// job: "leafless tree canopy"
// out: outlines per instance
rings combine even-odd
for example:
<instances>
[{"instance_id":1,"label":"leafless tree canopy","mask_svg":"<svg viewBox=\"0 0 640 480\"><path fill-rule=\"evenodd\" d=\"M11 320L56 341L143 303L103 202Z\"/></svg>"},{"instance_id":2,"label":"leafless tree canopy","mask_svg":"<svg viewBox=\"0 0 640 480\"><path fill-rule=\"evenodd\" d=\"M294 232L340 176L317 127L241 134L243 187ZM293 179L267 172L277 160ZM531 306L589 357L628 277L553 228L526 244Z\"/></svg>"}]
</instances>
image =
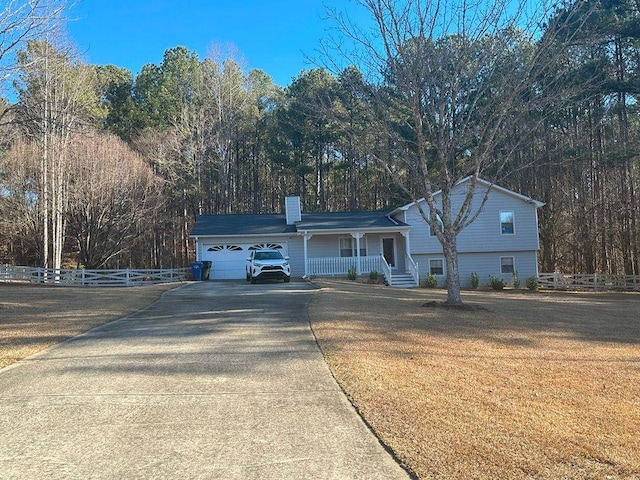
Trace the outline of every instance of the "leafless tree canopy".
<instances>
[{"instance_id":1,"label":"leafless tree canopy","mask_svg":"<svg viewBox=\"0 0 640 480\"><path fill-rule=\"evenodd\" d=\"M476 200L475 181L481 176L495 182L510 171L514 152L521 149L528 135L523 131L513 140L512 125L534 120L543 122L546 115L576 94L565 81L570 69L560 61L562 54L558 39L571 40L566 28L574 19L574 15L551 18L552 10L542 5L536 12L527 11L531 2L444 0L357 0L358 4L367 11L375 27L366 32L341 11L330 12L336 31L352 45L355 58L372 77L370 82L376 85L372 107L380 129L398 147L395 154L379 159L399 185L415 201L424 197L429 208L420 211L442 245L447 264L449 303L460 303L460 284L458 276L456 236L481 213L486 197ZM460 205L453 205L450 193L455 184L466 177L471 177L466 197ZM334 42L334 51L344 54L343 43ZM418 189L413 189L407 178L416 178ZM549 22L548 28L541 32L541 20ZM434 198L435 191L442 191L440 202ZM398 175L400 169L411 172L409 176Z\"/></svg>"},{"instance_id":2,"label":"leafless tree canopy","mask_svg":"<svg viewBox=\"0 0 640 480\"><path fill-rule=\"evenodd\" d=\"M65 216L69 231L77 245L79 264L87 268L103 268L114 258L136 247L137 241L151 221L162 208L162 183L142 157L121 140L113 135L101 135L89 136L76 134L72 137L69 148L68 165L65 171L69 191Z\"/></svg>"},{"instance_id":3,"label":"leafless tree canopy","mask_svg":"<svg viewBox=\"0 0 640 480\"><path fill-rule=\"evenodd\" d=\"M59 27L65 7L65 2L61 0L5 0L0 13L0 73L3 81L15 68L15 63L12 55L20 46L33 39L42 38L49 32L53 31Z\"/></svg>"}]
</instances>

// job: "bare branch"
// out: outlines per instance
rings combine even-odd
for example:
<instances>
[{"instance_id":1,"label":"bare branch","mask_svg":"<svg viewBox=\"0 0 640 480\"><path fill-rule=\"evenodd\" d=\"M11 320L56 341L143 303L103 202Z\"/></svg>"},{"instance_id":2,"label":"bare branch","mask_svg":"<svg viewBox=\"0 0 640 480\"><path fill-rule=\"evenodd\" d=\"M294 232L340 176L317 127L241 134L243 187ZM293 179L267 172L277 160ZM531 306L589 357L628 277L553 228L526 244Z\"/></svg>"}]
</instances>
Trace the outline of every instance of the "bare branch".
<instances>
[{"instance_id":1,"label":"bare branch","mask_svg":"<svg viewBox=\"0 0 640 480\"><path fill-rule=\"evenodd\" d=\"M12 56L20 46L33 39L39 38L50 32L54 31L60 27L66 7L66 0L8 0L0 13L0 80L4 81L15 70L16 62Z\"/></svg>"}]
</instances>

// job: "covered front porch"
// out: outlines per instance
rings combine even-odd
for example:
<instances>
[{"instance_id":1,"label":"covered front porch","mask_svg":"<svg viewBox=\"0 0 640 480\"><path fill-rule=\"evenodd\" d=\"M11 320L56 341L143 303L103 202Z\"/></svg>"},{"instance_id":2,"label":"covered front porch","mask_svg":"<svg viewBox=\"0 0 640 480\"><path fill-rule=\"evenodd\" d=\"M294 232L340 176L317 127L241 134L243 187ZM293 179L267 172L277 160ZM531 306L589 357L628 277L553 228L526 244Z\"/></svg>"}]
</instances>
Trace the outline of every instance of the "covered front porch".
<instances>
[{"instance_id":1,"label":"covered front porch","mask_svg":"<svg viewBox=\"0 0 640 480\"><path fill-rule=\"evenodd\" d=\"M369 231L313 232L307 231L303 232L303 245L305 277L324 276L346 276L350 270L355 270L357 275L368 275L372 272L376 272L385 278L390 285L417 286L419 282L418 266L410 255L408 229L394 232L384 231Z\"/></svg>"}]
</instances>

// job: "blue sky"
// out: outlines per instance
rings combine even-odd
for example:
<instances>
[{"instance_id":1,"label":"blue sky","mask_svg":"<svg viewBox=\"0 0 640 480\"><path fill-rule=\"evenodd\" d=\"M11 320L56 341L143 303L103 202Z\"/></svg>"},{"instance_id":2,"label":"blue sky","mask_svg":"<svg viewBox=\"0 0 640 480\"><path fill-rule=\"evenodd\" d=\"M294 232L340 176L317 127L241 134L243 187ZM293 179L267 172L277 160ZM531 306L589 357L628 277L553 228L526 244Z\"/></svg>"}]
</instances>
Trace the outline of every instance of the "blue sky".
<instances>
[{"instance_id":1,"label":"blue sky","mask_svg":"<svg viewBox=\"0 0 640 480\"><path fill-rule=\"evenodd\" d=\"M316 68L305 59L305 55L316 57L320 39L327 36L328 21L323 21L326 3L346 7L354 7L348 0L209 0L80 0L69 12L68 32L87 62L94 64L112 64L129 69L135 76L146 63L159 64L166 49L180 45L197 52L200 58L205 58L212 44L234 45L246 61L248 69L258 68L270 75L278 85L285 86L304 69Z\"/></svg>"}]
</instances>

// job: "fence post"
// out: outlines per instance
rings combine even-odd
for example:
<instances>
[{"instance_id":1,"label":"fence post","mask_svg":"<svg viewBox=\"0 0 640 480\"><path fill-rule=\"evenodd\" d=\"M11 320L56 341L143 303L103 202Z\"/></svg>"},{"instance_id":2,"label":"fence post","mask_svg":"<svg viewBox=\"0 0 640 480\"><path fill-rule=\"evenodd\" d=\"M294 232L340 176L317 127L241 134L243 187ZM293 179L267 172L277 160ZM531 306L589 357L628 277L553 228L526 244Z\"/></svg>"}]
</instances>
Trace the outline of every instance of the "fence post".
<instances>
[{"instance_id":1,"label":"fence post","mask_svg":"<svg viewBox=\"0 0 640 480\"><path fill-rule=\"evenodd\" d=\"M126 270L126 285L129 286L130 286L130 271L128 267Z\"/></svg>"}]
</instances>

